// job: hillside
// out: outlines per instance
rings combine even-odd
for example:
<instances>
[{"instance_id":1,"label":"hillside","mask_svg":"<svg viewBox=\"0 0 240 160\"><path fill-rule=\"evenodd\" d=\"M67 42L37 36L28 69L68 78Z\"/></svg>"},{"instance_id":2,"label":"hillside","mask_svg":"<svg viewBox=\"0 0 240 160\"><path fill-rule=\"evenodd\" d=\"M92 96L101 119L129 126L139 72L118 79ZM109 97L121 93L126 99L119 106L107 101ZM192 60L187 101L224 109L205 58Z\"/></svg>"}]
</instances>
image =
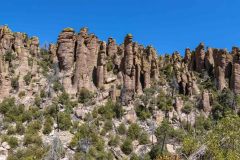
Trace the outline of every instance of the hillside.
<instances>
[{"instance_id":1,"label":"hillside","mask_svg":"<svg viewBox=\"0 0 240 160\"><path fill-rule=\"evenodd\" d=\"M88 32L88 28L82 28L78 33L71 28L66 28L61 31L57 39L57 43L46 45L41 49L38 37L29 37L26 33L14 32L7 26L1 26L0 31L0 119L1 126L0 135L0 159L17 160L32 160L39 159L50 160L67 159L80 160L109 160L113 159L148 160L152 159L163 160L178 160L182 159L197 160L220 160L224 159L231 160L240 160L240 51L238 47L233 47L231 53L225 49L205 47L204 43L200 43L195 50L186 49L184 58L177 51L172 54L159 55L153 46L144 46L135 42L133 35L127 34L122 44L118 45L114 38L109 38L106 42L99 40L97 36Z\"/></svg>"}]
</instances>

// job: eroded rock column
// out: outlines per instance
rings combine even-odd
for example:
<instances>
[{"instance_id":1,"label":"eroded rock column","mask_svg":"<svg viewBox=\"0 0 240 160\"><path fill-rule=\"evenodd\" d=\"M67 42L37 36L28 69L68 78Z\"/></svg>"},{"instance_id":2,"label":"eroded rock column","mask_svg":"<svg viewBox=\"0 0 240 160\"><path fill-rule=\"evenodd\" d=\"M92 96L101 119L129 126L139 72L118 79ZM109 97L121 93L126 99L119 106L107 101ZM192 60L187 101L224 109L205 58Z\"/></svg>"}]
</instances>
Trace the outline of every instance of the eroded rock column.
<instances>
[{"instance_id":1,"label":"eroded rock column","mask_svg":"<svg viewBox=\"0 0 240 160\"><path fill-rule=\"evenodd\" d=\"M67 89L67 92L71 92L72 84L72 78L74 59L75 41L75 34L74 30L70 28L65 28L60 34L58 38L58 43L57 41L58 46L57 51L57 55L59 63L59 67L62 75L62 83L64 88Z\"/></svg>"},{"instance_id":2,"label":"eroded rock column","mask_svg":"<svg viewBox=\"0 0 240 160\"><path fill-rule=\"evenodd\" d=\"M133 47L132 36L133 35L129 34L125 37L124 46L124 50L123 67L123 88L121 93L121 97L123 104L127 104L133 99L135 86L133 85L136 83L133 83L134 79L133 62Z\"/></svg>"},{"instance_id":3,"label":"eroded rock column","mask_svg":"<svg viewBox=\"0 0 240 160\"><path fill-rule=\"evenodd\" d=\"M232 79L231 85L232 83L232 88L235 94L240 94L240 53L238 48L234 47L233 50L233 54L232 52L233 58L232 74L232 78L231 81Z\"/></svg>"},{"instance_id":4,"label":"eroded rock column","mask_svg":"<svg viewBox=\"0 0 240 160\"><path fill-rule=\"evenodd\" d=\"M106 44L105 42L101 42L100 50L98 59L97 74L97 86L98 88L102 88L104 84L104 77L105 67L106 61L105 63L106 53Z\"/></svg>"},{"instance_id":5,"label":"eroded rock column","mask_svg":"<svg viewBox=\"0 0 240 160\"><path fill-rule=\"evenodd\" d=\"M205 51L204 47L204 43L200 43L198 47L197 46L195 56L196 70L197 72L201 72L203 68L204 69L205 69L204 65Z\"/></svg>"}]
</instances>

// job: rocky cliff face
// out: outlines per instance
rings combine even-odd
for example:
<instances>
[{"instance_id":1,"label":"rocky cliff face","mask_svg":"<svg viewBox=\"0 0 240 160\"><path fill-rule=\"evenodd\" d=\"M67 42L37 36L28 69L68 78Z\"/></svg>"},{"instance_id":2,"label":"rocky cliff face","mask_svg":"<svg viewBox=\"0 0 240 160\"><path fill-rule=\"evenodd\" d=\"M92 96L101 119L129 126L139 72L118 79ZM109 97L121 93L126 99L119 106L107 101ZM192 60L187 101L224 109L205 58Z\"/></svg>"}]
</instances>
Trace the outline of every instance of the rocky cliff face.
<instances>
[{"instance_id":1,"label":"rocky cliff face","mask_svg":"<svg viewBox=\"0 0 240 160\"><path fill-rule=\"evenodd\" d=\"M37 77L37 56L40 54L39 41L37 37L33 37L29 38L26 34L18 32L14 33L6 26L0 28L1 37L0 38L0 73L1 81L0 85L1 90L0 95L1 99L10 95L10 93L17 93L23 90L28 90L33 86L28 86L24 80L24 78L28 75L29 79Z\"/></svg>"},{"instance_id":2,"label":"rocky cliff face","mask_svg":"<svg viewBox=\"0 0 240 160\"><path fill-rule=\"evenodd\" d=\"M143 89L151 87L151 80L155 81L158 80L158 59L157 54L154 48L150 46L146 48L137 44L138 43L133 42L133 37L130 33L126 36L123 45L118 46L113 38L108 38L108 43L102 42L94 35L88 35L88 28L81 29L80 33L76 34L73 29L66 28L59 35L57 47L57 55L64 88L68 88L66 91L71 94L76 94L83 88L93 91L110 85L122 85L121 92L121 96L122 102L127 103L133 99L135 93L142 94ZM112 67L110 69L106 67ZM113 65L115 66L108 66Z\"/></svg>"},{"instance_id":3,"label":"rocky cliff face","mask_svg":"<svg viewBox=\"0 0 240 160\"><path fill-rule=\"evenodd\" d=\"M155 83L160 81L161 77L159 71L170 64L173 64L173 69L179 88L179 93L186 95L194 95L200 92L198 87L194 72L202 73L206 71L208 75L214 77L216 82L216 86L219 91L229 87L236 93L240 93L238 69L239 71L239 51L237 47L234 47L232 52L230 53L223 49L207 48L206 52L204 43L200 43L196 50L192 52L189 48L186 49L184 58L182 58L178 52L174 52L171 57L158 57L156 50L151 46L144 47L134 42L131 34L126 35L123 44L118 45L113 38L109 38L107 43L101 41L93 34L89 34L87 28L82 28L78 34L71 28L65 28L59 35L56 45L53 44L49 45L48 52L50 57L51 63L58 64L59 70L58 78L67 92L73 96L77 96L82 88L95 92L100 89L104 89L110 93L113 86L117 86L113 91L118 92L123 104L127 104L134 99L135 95L141 95L144 89L149 88ZM26 34L18 32L14 33L6 26L2 26L0 30L1 35L0 44L1 59L0 63L1 83L1 97L7 97L13 90L11 86L11 79L15 78L18 79L18 89L26 88L22 78L29 72L33 76L37 76L36 72L38 72L36 61L34 59L40 56L39 39L36 37L29 38ZM28 65L32 60L31 66Z\"/></svg>"},{"instance_id":4,"label":"rocky cliff face","mask_svg":"<svg viewBox=\"0 0 240 160\"><path fill-rule=\"evenodd\" d=\"M44 122L43 129L38 129L34 135L42 134L37 139L44 139L44 145L39 146L36 151L43 146L52 145L49 157L53 156L54 146L51 142L56 131L59 136L57 141L62 141L64 150L66 151L65 158L81 156L78 145L84 140L90 136L93 141L98 137L103 141L92 142L91 147L96 144L101 146L92 149L100 153L99 148L103 148L100 155L106 154L106 150L117 159L129 158L129 153L125 151L123 147L112 146L116 139L125 140L130 131L137 131L140 136L131 143L133 152L142 157L142 152L147 153L151 148L151 142L155 145L160 143L162 135L161 124L167 122L172 131L176 130L180 133L185 129L184 135L191 132L191 127L195 127L195 121L199 126L194 130L209 128L207 120L200 124L198 119L208 119L212 117L222 118L228 111L239 112L240 76L240 49L234 46L230 53L226 49L206 48L202 42L193 50L186 48L184 57L177 50L173 54L159 55L153 46L144 46L135 42L132 34L126 34L122 44L118 44L114 38L110 37L107 42L99 40L97 36L89 33L88 28L84 27L78 32L71 28L66 28L61 31L55 44L51 44L41 48L37 37L28 37L26 33L13 32L6 26L1 26L0 31L0 122L12 123L10 127L1 129L1 134L11 134L11 127L17 128L20 119L27 127L27 131L33 126L32 121ZM175 137L165 143L169 153L176 154L184 141L179 142L179 137ZM6 154L14 154L16 149L10 147L6 141L0 144L0 152ZM15 135L19 141L18 148L31 148L25 144L30 133L19 137L16 132ZM124 126L128 128L128 132L120 134L119 128L124 130ZM197 131L198 137L204 135L202 131ZM88 130L92 133L84 135ZM8 141L0 136L0 140ZM88 155L97 159L95 155ZM124 142L119 143L125 147ZM140 131L135 125L139 125ZM112 135L116 135L114 141Z\"/></svg>"}]
</instances>

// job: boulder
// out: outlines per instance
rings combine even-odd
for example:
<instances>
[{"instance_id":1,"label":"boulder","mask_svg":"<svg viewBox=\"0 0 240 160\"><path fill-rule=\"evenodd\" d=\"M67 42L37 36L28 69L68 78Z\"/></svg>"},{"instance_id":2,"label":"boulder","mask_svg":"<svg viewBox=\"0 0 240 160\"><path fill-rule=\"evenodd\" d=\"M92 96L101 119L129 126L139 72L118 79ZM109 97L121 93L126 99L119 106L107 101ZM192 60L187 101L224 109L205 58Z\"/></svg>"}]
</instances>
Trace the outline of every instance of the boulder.
<instances>
[{"instance_id":1,"label":"boulder","mask_svg":"<svg viewBox=\"0 0 240 160\"><path fill-rule=\"evenodd\" d=\"M168 152L174 155L175 153L176 155L176 150L174 146L175 145L170 144L166 144L166 148Z\"/></svg>"},{"instance_id":2,"label":"boulder","mask_svg":"<svg viewBox=\"0 0 240 160\"><path fill-rule=\"evenodd\" d=\"M75 109L75 116L80 119L84 119L86 112L85 110L79 107Z\"/></svg>"},{"instance_id":3,"label":"boulder","mask_svg":"<svg viewBox=\"0 0 240 160\"><path fill-rule=\"evenodd\" d=\"M10 145L6 142L3 142L2 145L2 147L6 149L7 150L11 149Z\"/></svg>"},{"instance_id":4,"label":"boulder","mask_svg":"<svg viewBox=\"0 0 240 160\"><path fill-rule=\"evenodd\" d=\"M127 122L131 123L135 123L137 119L137 114L136 116L135 110L132 110L128 111L125 117Z\"/></svg>"}]
</instances>

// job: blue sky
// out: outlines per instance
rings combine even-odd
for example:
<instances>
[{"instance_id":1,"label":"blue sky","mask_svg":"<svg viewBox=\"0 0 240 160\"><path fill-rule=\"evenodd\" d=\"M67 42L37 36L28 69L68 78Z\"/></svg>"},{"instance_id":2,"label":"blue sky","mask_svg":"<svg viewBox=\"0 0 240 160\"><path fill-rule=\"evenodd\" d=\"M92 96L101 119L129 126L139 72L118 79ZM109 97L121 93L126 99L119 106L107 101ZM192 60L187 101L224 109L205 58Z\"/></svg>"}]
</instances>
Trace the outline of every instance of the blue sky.
<instances>
[{"instance_id":1,"label":"blue sky","mask_svg":"<svg viewBox=\"0 0 240 160\"><path fill-rule=\"evenodd\" d=\"M82 26L87 26L91 32L96 34L102 40L106 40L110 36L116 39L118 43L122 43L125 35L132 32L135 41L145 45L151 44L156 48L159 54L170 53L177 50L183 53L186 47L193 49L202 41L208 46L219 48L228 48L230 51L232 46L240 46L240 0L9 0L1 3L0 16L0 24L8 24L13 31L19 31L28 33L31 36L35 35L39 37L42 44L46 42L56 42L58 35L63 28L68 27L72 27L78 32Z\"/></svg>"}]
</instances>

